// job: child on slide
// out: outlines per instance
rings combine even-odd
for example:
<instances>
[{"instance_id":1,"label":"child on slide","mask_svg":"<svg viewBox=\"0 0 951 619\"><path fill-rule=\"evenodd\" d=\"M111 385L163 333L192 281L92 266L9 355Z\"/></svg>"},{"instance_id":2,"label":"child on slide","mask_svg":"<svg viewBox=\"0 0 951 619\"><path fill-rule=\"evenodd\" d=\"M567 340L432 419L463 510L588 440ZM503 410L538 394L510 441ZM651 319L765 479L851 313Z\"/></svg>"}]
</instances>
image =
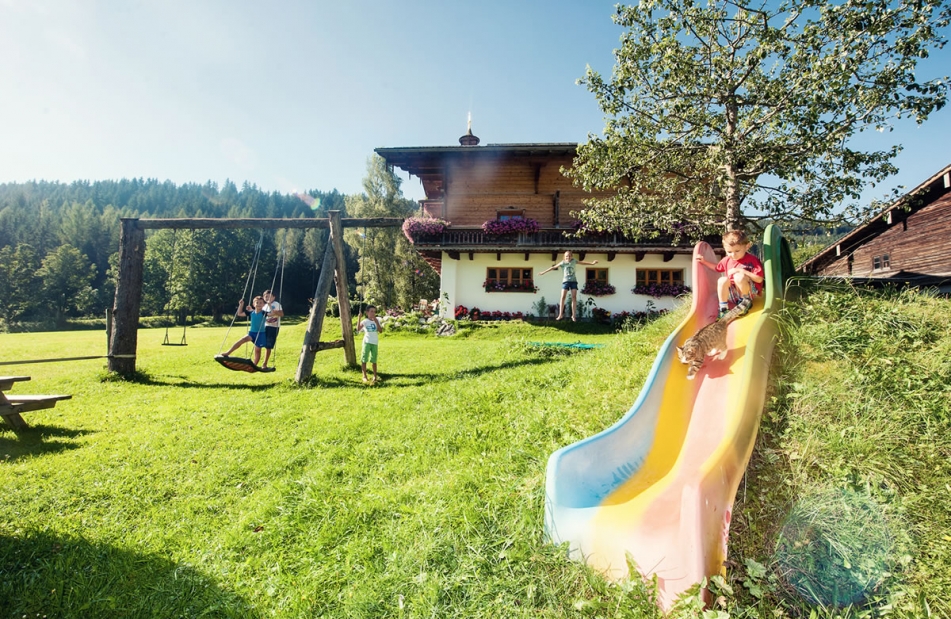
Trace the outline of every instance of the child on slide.
<instances>
[{"instance_id":1,"label":"child on slide","mask_svg":"<svg viewBox=\"0 0 951 619\"><path fill-rule=\"evenodd\" d=\"M724 275L719 278L717 287L719 304L718 319L723 317L729 310L731 305L743 305L745 314L752 306L752 298L761 294L761 286L765 278L765 274L761 260L748 252L752 244L743 231L734 230L723 234L722 243L726 256L716 265L697 255L697 262Z\"/></svg>"}]
</instances>

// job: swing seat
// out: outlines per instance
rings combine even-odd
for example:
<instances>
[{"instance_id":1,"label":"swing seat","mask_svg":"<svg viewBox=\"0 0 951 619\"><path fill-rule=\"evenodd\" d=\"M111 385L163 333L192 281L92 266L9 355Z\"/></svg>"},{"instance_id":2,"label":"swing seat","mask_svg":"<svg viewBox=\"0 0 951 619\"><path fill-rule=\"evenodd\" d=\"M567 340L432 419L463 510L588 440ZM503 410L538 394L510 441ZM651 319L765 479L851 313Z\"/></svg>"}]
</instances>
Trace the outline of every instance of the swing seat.
<instances>
[{"instance_id":1,"label":"swing seat","mask_svg":"<svg viewBox=\"0 0 951 619\"><path fill-rule=\"evenodd\" d=\"M238 371L242 371L250 373L263 372L267 373L276 371L274 367L265 368L255 365L251 359L227 356L225 355L216 355L214 358L218 363L229 370Z\"/></svg>"}]
</instances>

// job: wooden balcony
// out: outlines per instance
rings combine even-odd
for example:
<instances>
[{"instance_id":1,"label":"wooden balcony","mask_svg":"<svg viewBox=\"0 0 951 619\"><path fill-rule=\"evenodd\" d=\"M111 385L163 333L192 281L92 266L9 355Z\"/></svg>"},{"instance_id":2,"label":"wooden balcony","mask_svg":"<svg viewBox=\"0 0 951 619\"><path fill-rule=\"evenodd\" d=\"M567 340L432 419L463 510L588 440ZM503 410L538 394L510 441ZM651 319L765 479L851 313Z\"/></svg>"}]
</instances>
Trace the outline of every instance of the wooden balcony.
<instances>
[{"instance_id":1,"label":"wooden balcony","mask_svg":"<svg viewBox=\"0 0 951 619\"><path fill-rule=\"evenodd\" d=\"M539 252L573 250L591 252L633 253L662 251L666 252L683 253L691 251L692 244L685 240L678 246L673 246L671 237L660 237L649 239L636 240L621 233L587 234L578 237L571 228L543 228L532 234L521 233L497 235L485 233L480 227L454 227L436 235L422 236L414 240L414 246L418 251L477 252Z\"/></svg>"}]
</instances>

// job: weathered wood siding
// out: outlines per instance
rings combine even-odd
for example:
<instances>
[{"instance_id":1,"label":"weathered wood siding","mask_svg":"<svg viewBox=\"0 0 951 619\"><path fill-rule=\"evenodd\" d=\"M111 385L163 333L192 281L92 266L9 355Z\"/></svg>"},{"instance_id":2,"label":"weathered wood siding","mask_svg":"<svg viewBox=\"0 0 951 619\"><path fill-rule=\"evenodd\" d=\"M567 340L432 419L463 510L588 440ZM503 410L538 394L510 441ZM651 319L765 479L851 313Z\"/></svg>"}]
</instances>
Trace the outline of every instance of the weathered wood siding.
<instances>
[{"instance_id":1,"label":"weathered wood siding","mask_svg":"<svg viewBox=\"0 0 951 619\"><path fill-rule=\"evenodd\" d=\"M444 215L455 226L478 226L490 219L496 219L497 211L512 207L525 210L525 217L536 219L542 227L555 225L555 200L558 193L559 223L566 226L574 220L569 212L583 208L581 200L589 195L576 187L560 173L561 166L571 166L571 156L543 158L501 158L491 161L456 160L448 163Z\"/></svg>"},{"instance_id":2,"label":"weathered wood siding","mask_svg":"<svg viewBox=\"0 0 951 619\"><path fill-rule=\"evenodd\" d=\"M852 264L851 275L859 277L887 277L901 271L931 275L942 275L951 274L951 191L923 208L905 217L900 211L893 216L893 222L887 230L852 251ZM849 275L847 255L843 255L822 270L821 275ZM873 257L889 255L890 266L886 269L873 270Z\"/></svg>"}]
</instances>

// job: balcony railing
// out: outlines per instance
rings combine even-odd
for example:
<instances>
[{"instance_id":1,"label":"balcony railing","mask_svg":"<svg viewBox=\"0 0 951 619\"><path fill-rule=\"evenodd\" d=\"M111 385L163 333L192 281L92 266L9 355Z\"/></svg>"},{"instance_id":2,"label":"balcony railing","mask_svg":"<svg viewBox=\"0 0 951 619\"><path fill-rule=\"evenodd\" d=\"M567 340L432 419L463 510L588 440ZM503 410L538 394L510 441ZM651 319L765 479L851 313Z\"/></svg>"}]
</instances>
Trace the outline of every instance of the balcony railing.
<instances>
[{"instance_id":1,"label":"balcony railing","mask_svg":"<svg viewBox=\"0 0 951 619\"><path fill-rule=\"evenodd\" d=\"M573 230L561 228L543 228L532 234L520 233L497 235L485 233L481 228L454 228L438 234L421 236L414 240L414 245L420 248L503 247L524 248L552 247L569 249L575 247L627 247L644 244L644 240L638 241L621 233L586 234L581 236L576 236ZM657 238L646 242L653 244L670 244L670 240Z\"/></svg>"}]
</instances>

